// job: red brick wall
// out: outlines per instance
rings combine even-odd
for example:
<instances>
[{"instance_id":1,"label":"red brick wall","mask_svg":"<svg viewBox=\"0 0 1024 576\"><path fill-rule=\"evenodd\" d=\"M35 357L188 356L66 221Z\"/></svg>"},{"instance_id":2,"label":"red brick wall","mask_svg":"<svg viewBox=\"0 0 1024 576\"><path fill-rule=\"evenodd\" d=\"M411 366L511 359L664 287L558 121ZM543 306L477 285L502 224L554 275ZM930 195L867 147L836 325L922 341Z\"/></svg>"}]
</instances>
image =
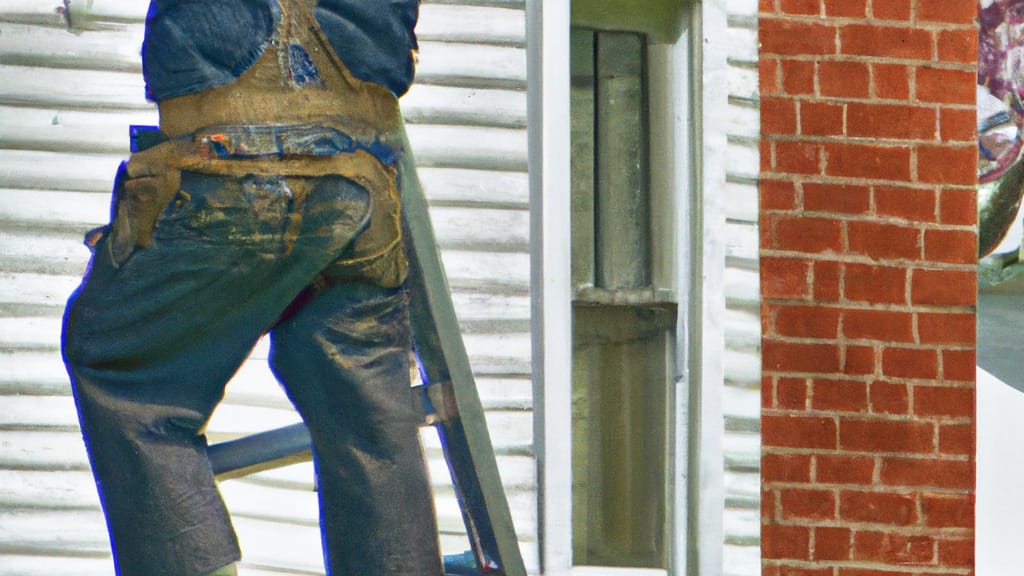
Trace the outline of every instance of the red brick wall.
<instances>
[{"instance_id":1,"label":"red brick wall","mask_svg":"<svg viewBox=\"0 0 1024 576\"><path fill-rule=\"evenodd\" d=\"M975 184L977 160L975 134L976 0L760 0L761 162L761 269L763 305L762 538L764 576L946 576L973 573L976 249Z\"/></svg>"}]
</instances>

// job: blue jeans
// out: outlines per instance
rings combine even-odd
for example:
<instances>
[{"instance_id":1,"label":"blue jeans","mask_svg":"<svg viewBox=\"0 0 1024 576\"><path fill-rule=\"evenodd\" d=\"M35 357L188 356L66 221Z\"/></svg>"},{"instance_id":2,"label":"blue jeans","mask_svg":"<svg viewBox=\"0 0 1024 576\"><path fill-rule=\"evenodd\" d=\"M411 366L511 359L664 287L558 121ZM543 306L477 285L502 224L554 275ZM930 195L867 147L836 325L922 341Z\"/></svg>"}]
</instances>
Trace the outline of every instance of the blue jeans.
<instances>
[{"instance_id":1,"label":"blue jeans","mask_svg":"<svg viewBox=\"0 0 1024 576\"><path fill-rule=\"evenodd\" d=\"M420 418L410 403L409 358L411 340L405 291L355 279L328 279L321 273L341 258L365 228L374 202L367 190L345 178L223 177L183 172L179 193L160 214L147 247L124 249L109 230L98 240L87 275L67 305L62 347L86 443L107 521L120 576L196 576L239 559L238 543L209 465L203 430L228 381L262 334L271 333L271 368L311 431L318 480L324 550L329 575L441 575L435 518L417 430Z\"/></svg>"}]
</instances>

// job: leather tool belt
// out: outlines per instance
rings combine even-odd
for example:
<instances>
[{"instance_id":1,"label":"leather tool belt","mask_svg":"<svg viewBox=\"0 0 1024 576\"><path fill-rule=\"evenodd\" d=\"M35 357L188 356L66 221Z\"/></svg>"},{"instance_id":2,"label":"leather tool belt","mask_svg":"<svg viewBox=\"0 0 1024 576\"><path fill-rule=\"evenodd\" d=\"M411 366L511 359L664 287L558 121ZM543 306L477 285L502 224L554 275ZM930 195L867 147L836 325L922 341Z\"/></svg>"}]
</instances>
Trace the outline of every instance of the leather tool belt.
<instances>
[{"instance_id":1,"label":"leather tool belt","mask_svg":"<svg viewBox=\"0 0 1024 576\"><path fill-rule=\"evenodd\" d=\"M281 0L282 17L275 39L258 61L234 83L159 102L160 142L134 154L119 172L115 190L111 245L115 263L124 261L135 248L149 246L162 213L181 193L182 171L222 177L275 176L299 180L340 175L368 191L372 207L368 225L324 275L328 277L365 279L386 286L398 286L404 279L407 267L402 242L396 165L401 149L401 120L396 97L386 88L354 78L319 30L305 0ZM303 186L293 186L300 204Z\"/></svg>"}]
</instances>

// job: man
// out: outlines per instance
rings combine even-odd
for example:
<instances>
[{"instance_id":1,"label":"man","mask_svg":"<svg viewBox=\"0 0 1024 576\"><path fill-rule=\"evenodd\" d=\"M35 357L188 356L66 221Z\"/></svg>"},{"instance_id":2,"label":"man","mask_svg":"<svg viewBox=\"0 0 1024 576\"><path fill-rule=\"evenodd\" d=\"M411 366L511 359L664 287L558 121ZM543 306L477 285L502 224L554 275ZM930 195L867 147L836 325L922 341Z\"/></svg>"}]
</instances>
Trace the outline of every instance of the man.
<instances>
[{"instance_id":1,"label":"man","mask_svg":"<svg viewBox=\"0 0 1024 576\"><path fill-rule=\"evenodd\" d=\"M239 548L207 459L204 428L228 381L262 333L271 334L271 367L310 429L318 480L325 559L329 575L441 575L434 514L408 389L410 336L403 283L406 265L400 232L396 166L402 151L398 98L412 82L418 0L151 0L142 59L148 96L159 105L160 131L139 134L136 153L118 171L110 224L86 236L94 254L83 283L70 299L65 316L63 349L84 435L108 524L118 572L123 576L186 576L234 574Z\"/></svg>"}]
</instances>

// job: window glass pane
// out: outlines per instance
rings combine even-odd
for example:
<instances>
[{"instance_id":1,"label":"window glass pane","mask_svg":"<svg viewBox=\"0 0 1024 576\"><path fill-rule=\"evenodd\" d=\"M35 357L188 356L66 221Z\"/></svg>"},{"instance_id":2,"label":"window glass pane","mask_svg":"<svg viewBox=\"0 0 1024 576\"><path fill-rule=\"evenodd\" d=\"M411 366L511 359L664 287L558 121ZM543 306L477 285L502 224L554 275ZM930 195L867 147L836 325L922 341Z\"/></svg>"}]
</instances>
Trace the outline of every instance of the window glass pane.
<instances>
[{"instance_id":1,"label":"window glass pane","mask_svg":"<svg viewBox=\"0 0 1024 576\"><path fill-rule=\"evenodd\" d=\"M573 522L574 564L660 568L666 567L667 450L669 365L675 314L674 307L642 307L599 305L578 305L574 307L573 418Z\"/></svg>"},{"instance_id":2,"label":"window glass pane","mask_svg":"<svg viewBox=\"0 0 1024 576\"><path fill-rule=\"evenodd\" d=\"M595 231L594 202L595 124L594 31L573 29L571 39L571 149L572 223L571 238L572 284L574 288L594 285L594 235Z\"/></svg>"},{"instance_id":3,"label":"window glass pane","mask_svg":"<svg viewBox=\"0 0 1024 576\"><path fill-rule=\"evenodd\" d=\"M644 73L644 42L641 35L633 33L601 32L596 35L595 52L596 95L595 104L596 123L595 150L596 196L594 201L596 222L595 241L595 286L611 289L636 288L650 286L650 202Z\"/></svg>"}]
</instances>

